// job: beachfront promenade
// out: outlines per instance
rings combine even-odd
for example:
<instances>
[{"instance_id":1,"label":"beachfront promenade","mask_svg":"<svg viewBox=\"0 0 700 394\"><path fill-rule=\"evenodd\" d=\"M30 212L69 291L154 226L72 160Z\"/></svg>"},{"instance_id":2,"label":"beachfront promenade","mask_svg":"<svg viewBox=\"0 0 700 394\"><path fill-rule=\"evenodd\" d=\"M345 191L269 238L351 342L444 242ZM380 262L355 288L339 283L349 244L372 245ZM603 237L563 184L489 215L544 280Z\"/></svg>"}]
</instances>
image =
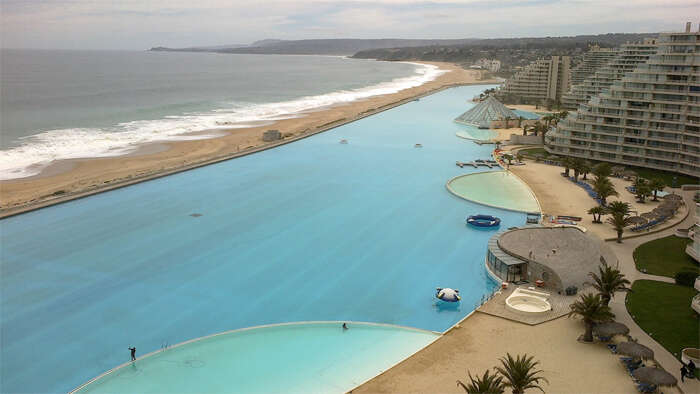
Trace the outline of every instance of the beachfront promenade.
<instances>
[{"instance_id":1,"label":"beachfront promenade","mask_svg":"<svg viewBox=\"0 0 700 394\"><path fill-rule=\"evenodd\" d=\"M552 312L554 319L538 324L537 318L528 324L516 322L517 317L501 306L506 296L500 294L488 302L437 341L395 367L356 389L352 393L412 393L433 392L458 393L462 391L454 381L467 379L467 370L476 376L497 364L497 359L506 353L531 355L541 362L541 367L550 382L545 388L546 392L567 393L579 392L594 393L607 393L636 392L636 387L618 359L601 343L584 344L575 340L583 333L583 324L575 318L556 317L559 306ZM561 167L527 161L527 165L510 168L532 188L545 213L577 215L586 218L585 212L595 203L582 188L560 176ZM691 192L681 192L684 196L686 207L672 219L671 226L662 230L625 239L621 245L611 240L606 242L613 250L619 261L619 268L630 282L645 279L674 283L672 278L644 274L636 269L632 253L638 246L651 240L674 234L677 228L688 228L695 222L694 211L686 208L694 204ZM630 327L630 335L653 350L655 360L678 379L678 387L663 388L663 392L700 393L700 383L697 379L681 382L679 374L681 363L667 350L641 329L630 315L625 304L625 294L617 293L610 305L616 320ZM650 203L637 204L633 195L624 190L625 180L613 179L622 199L641 209L650 210ZM615 233L609 225L586 223L586 227L600 239L613 238Z\"/></svg>"}]
</instances>

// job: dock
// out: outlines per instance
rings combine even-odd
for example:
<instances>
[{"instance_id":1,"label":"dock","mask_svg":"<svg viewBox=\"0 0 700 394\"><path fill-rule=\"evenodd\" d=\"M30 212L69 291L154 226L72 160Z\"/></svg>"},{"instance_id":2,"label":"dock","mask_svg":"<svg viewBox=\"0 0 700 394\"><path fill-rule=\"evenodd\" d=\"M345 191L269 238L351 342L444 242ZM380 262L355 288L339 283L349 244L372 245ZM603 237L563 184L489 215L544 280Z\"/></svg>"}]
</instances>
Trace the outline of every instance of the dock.
<instances>
[{"instance_id":1,"label":"dock","mask_svg":"<svg viewBox=\"0 0 700 394\"><path fill-rule=\"evenodd\" d=\"M476 160L467 162L462 162L458 161L457 160L456 165L462 168L466 166L471 166L475 168L479 166L485 166L491 169L495 166L497 166L497 162L492 160L484 160L478 159L480 160Z\"/></svg>"}]
</instances>

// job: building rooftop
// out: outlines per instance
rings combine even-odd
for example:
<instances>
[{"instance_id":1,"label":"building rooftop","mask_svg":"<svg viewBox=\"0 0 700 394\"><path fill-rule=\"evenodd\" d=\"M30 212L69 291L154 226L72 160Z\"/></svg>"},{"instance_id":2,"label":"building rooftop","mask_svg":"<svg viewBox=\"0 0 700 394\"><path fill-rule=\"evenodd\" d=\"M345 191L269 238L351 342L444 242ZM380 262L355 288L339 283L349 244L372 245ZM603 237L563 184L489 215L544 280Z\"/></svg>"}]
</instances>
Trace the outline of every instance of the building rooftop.
<instances>
[{"instance_id":1,"label":"building rooftop","mask_svg":"<svg viewBox=\"0 0 700 394\"><path fill-rule=\"evenodd\" d=\"M492 121L501 120L506 118L517 119L518 115L504 105L493 96L489 96L478 104L455 119L456 122L483 128L489 128Z\"/></svg>"},{"instance_id":2,"label":"building rooftop","mask_svg":"<svg viewBox=\"0 0 700 394\"><path fill-rule=\"evenodd\" d=\"M589 272L596 271L598 266L604 261L609 265L617 266L617 259L613 251L601 241L573 227L526 227L505 232L498 238L498 245L505 252L524 261L539 263L549 268L555 272L566 286L573 285L583 288L585 282L590 281Z\"/></svg>"}]
</instances>

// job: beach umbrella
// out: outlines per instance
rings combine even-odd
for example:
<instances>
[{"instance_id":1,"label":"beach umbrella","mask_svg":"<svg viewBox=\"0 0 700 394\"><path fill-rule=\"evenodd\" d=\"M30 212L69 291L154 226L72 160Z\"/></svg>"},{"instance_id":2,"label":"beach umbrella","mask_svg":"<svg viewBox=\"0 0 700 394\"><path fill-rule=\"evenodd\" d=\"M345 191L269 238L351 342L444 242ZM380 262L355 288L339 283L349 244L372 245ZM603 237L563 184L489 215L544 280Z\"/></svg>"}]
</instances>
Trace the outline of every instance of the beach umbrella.
<instances>
[{"instance_id":1,"label":"beach umbrella","mask_svg":"<svg viewBox=\"0 0 700 394\"><path fill-rule=\"evenodd\" d=\"M624 342L617 345L616 351L620 354L630 356L636 358L649 359L653 359L654 355L653 351L647 347L636 342Z\"/></svg>"},{"instance_id":2,"label":"beach umbrella","mask_svg":"<svg viewBox=\"0 0 700 394\"><path fill-rule=\"evenodd\" d=\"M625 171L625 167L621 166L613 166L611 169L612 174L620 174L624 172Z\"/></svg>"},{"instance_id":3,"label":"beach umbrella","mask_svg":"<svg viewBox=\"0 0 700 394\"><path fill-rule=\"evenodd\" d=\"M683 199L683 197L679 195L675 194L669 194L665 196L662 198L666 201L673 201L671 200L682 201Z\"/></svg>"},{"instance_id":4,"label":"beach umbrella","mask_svg":"<svg viewBox=\"0 0 700 394\"><path fill-rule=\"evenodd\" d=\"M664 216L668 217L669 216L673 216L674 213L675 215L675 210L670 208L660 208L660 207L653 210L652 209L652 213L659 217Z\"/></svg>"},{"instance_id":5,"label":"beach umbrella","mask_svg":"<svg viewBox=\"0 0 700 394\"><path fill-rule=\"evenodd\" d=\"M651 384L659 386L674 386L677 384L677 380L674 376L662 369L653 367L640 367L633 371L632 374L635 378L644 383Z\"/></svg>"},{"instance_id":6,"label":"beach umbrella","mask_svg":"<svg viewBox=\"0 0 700 394\"><path fill-rule=\"evenodd\" d=\"M676 209L681 205L680 201L676 200L670 200L662 202L658 207L661 208L663 208L667 207L672 209Z\"/></svg>"},{"instance_id":7,"label":"beach umbrella","mask_svg":"<svg viewBox=\"0 0 700 394\"><path fill-rule=\"evenodd\" d=\"M652 220L656 218L656 215L652 212L645 212L647 213L643 213L639 216L641 217L648 220Z\"/></svg>"},{"instance_id":8,"label":"beach umbrella","mask_svg":"<svg viewBox=\"0 0 700 394\"><path fill-rule=\"evenodd\" d=\"M633 216L629 218L629 223L632 225L637 225L646 224L648 220L641 216Z\"/></svg>"},{"instance_id":9,"label":"beach umbrella","mask_svg":"<svg viewBox=\"0 0 700 394\"><path fill-rule=\"evenodd\" d=\"M617 322L607 322L605 323L597 324L593 329L596 334L600 337L610 337L616 335L627 335L629 332L629 328L625 325L621 323Z\"/></svg>"}]
</instances>

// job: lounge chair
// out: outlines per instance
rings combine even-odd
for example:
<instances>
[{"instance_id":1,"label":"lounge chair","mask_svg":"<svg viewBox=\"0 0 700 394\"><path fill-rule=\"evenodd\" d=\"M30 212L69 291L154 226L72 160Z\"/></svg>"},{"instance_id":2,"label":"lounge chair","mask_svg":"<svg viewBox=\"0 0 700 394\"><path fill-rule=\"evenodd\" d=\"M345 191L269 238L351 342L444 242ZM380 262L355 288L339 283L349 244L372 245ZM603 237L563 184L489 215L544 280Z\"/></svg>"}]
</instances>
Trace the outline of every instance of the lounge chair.
<instances>
[{"instance_id":1,"label":"lounge chair","mask_svg":"<svg viewBox=\"0 0 700 394\"><path fill-rule=\"evenodd\" d=\"M652 393L656 392L657 387L654 385L649 384L641 382L637 384L637 390L642 393Z\"/></svg>"}]
</instances>

